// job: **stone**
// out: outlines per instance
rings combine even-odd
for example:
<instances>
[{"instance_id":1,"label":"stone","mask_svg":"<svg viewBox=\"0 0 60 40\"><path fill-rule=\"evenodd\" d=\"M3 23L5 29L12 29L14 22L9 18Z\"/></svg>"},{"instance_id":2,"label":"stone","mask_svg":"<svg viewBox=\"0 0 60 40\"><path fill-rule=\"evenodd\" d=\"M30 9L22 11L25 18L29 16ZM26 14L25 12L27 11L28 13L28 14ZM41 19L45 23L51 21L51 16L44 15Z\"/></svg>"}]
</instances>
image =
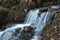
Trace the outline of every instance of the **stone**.
<instances>
[{"instance_id":1,"label":"stone","mask_svg":"<svg viewBox=\"0 0 60 40\"><path fill-rule=\"evenodd\" d=\"M34 28L29 26L25 26L27 27L24 27L23 31L21 33L20 39L23 40L29 40L33 37L34 33Z\"/></svg>"}]
</instances>

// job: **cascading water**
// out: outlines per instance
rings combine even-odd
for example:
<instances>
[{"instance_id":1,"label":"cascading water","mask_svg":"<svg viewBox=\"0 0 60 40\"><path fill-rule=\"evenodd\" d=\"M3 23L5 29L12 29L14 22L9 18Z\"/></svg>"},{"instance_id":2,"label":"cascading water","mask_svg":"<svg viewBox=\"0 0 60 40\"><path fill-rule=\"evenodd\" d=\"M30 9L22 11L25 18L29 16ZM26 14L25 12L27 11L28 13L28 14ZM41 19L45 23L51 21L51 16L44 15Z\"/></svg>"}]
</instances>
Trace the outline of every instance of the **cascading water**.
<instances>
[{"instance_id":1,"label":"cascading water","mask_svg":"<svg viewBox=\"0 0 60 40\"><path fill-rule=\"evenodd\" d=\"M52 19L53 15L53 13L49 12L45 12L41 13L40 17L38 19L35 24L35 25L32 26L36 27L35 32L35 34L31 40L38 40L38 38L42 35L40 35L43 29L47 22L48 22Z\"/></svg>"},{"instance_id":2,"label":"cascading water","mask_svg":"<svg viewBox=\"0 0 60 40\"><path fill-rule=\"evenodd\" d=\"M23 30L23 27L28 26L29 26L35 22L36 22L37 16L38 18L39 9L34 9L36 10L31 10L28 14L23 24L15 24L11 26L11 27L6 29L6 30L0 32L0 40L8 40L13 37L12 36L12 35L15 31L17 28L22 28ZM13 40L14 39L12 39L12 40Z\"/></svg>"},{"instance_id":3,"label":"cascading water","mask_svg":"<svg viewBox=\"0 0 60 40\"><path fill-rule=\"evenodd\" d=\"M23 31L23 27L28 26L32 25L30 26L35 27L36 27L34 36L32 36L34 37L30 39L32 40L36 40L39 36L40 38L40 34L46 24L46 23L50 21L53 15L53 13L49 12L45 12L41 13L41 14L38 18L39 9L34 9L36 10L31 10L27 16L24 22L24 24L16 24L11 27L6 29L6 30L0 32L1 33L0 36L0 40L15 40L16 36L14 36L15 31L19 29L19 34L21 31L22 29ZM33 26L33 24L34 24L34 25ZM20 30L20 28L21 28L21 29ZM18 33L17 32L17 34L18 34ZM20 33L20 35L21 35L21 34ZM20 40L20 39L19 38L19 40Z\"/></svg>"},{"instance_id":4,"label":"cascading water","mask_svg":"<svg viewBox=\"0 0 60 40\"><path fill-rule=\"evenodd\" d=\"M24 22L24 24L28 24L29 23L30 24L35 23L38 16L39 10L40 9L34 9L36 10L31 10L28 14Z\"/></svg>"}]
</instances>

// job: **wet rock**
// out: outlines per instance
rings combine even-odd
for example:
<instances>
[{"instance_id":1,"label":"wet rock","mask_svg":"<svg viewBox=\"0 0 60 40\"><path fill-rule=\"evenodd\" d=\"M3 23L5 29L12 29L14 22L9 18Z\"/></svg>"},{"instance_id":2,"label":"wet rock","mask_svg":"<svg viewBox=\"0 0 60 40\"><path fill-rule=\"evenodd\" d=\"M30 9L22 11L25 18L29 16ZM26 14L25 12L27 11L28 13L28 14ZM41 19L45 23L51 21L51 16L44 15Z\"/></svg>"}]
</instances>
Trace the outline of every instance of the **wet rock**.
<instances>
[{"instance_id":1,"label":"wet rock","mask_svg":"<svg viewBox=\"0 0 60 40\"><path fill-rule=\"evenodd\" d=\"M9 37L9 40L31 40L29 39L33 37L35 31L34 30L36 29L30 26L25 26L23 29L23 31L21 28L17 28L13 33L10 39Z\"/></svg>"},{"instance_id":2,"label":"wet rock","mask_svg":"<svg viewBox=\"0 0 60 40\"><path fill-rule=\"evenodd\" d=\"M29 26L30 27L26 26L28 27L24 27L23 31L21 33L20 39L23 40L29 40L33 37L34 33L35 28L34 30L34 28Z\"/></svg>"},{"instance_id":3,"label":"wet rock","mask_svg":"<svg viewBox=\"0 0 60 40\"><path fill-rule=\"evenodd\" d=\"M40 8L40 12L44 12L48 11L48 7L43 7L45 8Z\"/></svg>"}]
</instances>

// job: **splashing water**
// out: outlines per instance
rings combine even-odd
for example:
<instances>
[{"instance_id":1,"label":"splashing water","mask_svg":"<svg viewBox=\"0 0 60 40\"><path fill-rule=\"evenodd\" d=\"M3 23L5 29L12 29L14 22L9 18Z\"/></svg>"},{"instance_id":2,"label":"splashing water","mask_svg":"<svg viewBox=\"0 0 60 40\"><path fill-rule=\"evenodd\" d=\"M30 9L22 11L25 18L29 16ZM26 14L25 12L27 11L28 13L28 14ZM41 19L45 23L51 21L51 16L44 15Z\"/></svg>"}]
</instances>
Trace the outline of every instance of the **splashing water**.
<instances>
[{"instance_id":1,"label":"splashing water","mask_svg":"<svg viewBox=\"0 0 60 40\"><path fill-rule=\"evenodd\" d=\"M39 36L40 38L40 35L43 29L46 24L46 23L50 21L53 15L53 13L49 12L45 12L41 13L41 14L38 18L39 9L34 9L36 10L31 10L28 14L23 24L16 24L12 26L11 27L6 29L6 30L0 32L0 40L15 40L16 37L14 35L16 29L19 29L19 34L21 32L22 29L23 31L23 27L27 26L31 26L30 25L33 27L36 27L34 36L32 36L34 37L30 39L33 40L37 40L38 38ZM35 24L33 25L31 24ZM20 29L21 27L21 30ZM17 34L18 34L18 33L17 32ZM20 39L19 38L19 40L20 40Z\"/></svg>"}]
</instances>

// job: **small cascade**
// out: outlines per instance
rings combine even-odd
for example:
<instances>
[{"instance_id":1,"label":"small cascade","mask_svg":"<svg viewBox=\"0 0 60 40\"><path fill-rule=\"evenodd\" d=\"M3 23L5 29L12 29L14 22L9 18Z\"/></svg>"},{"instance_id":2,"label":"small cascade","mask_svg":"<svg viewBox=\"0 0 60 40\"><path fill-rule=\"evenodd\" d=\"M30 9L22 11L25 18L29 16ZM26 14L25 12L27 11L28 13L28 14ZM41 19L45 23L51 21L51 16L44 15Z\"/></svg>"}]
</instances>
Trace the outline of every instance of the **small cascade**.
<instances>
[{"instance_id":1,"label":"small cascade","mask_svg":"<svg viewBox=\"0 0 60 40\"><path fill-rule=\"evenodd\" d=\"M10 27L10 28L8 28L6 30L0 32L0 40L9 40L10 38L12 38L12 40L14 40L14 37L13 37L14 35L13 34L14 34L16 29L18 29L18 28L22 28L21 30L23 30L23 27L25 27L25 26L30 26L32 24L37 21L36 20L38 16L38 13L39 13L39 9L35 9L35 10L30 10L30 12L27 14L26 18L23 24L15 24ZM13 35L13 36L12 35Z\"/></svg>"},{"instance_id":2,"label":"small cascade","mask_svg":"<svg viewBox=\"0 0 60 40\"><path fill-rule=\"evenodd\" d=\"M6 29L6 30L0 32L0 40L15 40L16 37L16 40L21 40L19 39L15 36L15 32L17 36L18 33L20 37L21 33L21 32L25 26L29 26L36 27L34 36L30 39L33 40L37 40L39 38L42 31L47 22L49 22L51 19L53 15L53 13L49 12L44 12L40 13L39 11L41 9L34 9L36 10L31 10L28 14L23 24L15 24L11 26L11 27ZM38 16L38 14L39 12L40 14L40 16ZM16 30L18 30L17 34L16 31Z\"/></svg>"},{"instance_id":3,"label":"small cascade","mask_svg":"<svg viewBox=\"0 0 60 40\"><path fill-rule=\"evenodd\" d=\"M28 26L30 26L30 24L17 24L13 26L9 28L8 28L5 30L1 32L0 36L0 40L11 40L9 39L15 40L13 39L17 36L14 35L16 31L17 30L21 32L23 29L23 27ZM21 30L20 31L20 29L21 29ZM18 34L18 33L17 32L17 34Z\"/></svg>"},{"instance_id":4,"label":"small cascade","mask_svg":"<svg viewBox=\"0 0 60 40\"><path fill-rule=\"evenodd\" d=\"M26 23L32 24L36 22L37 16L38 18L39 9L34 9L36 10L31 10L27 15L26 20L25 18L24 24L28 24Z\"/></svg>"},{"instance_id":5,"label":"small cascade","mask_svg":"<svg viewBox=\"0 0 60 40\"><path fill-rule=\"evenodd\" d=\"M41 13L40 17L38 19L35 24L35 25L32 26L36 27L35 32L35 34L31 40L38 40L38 38L42 35L40 35L43 29L48 22L52 19L53 15L53 13L49 12L45 12Z\"/></svg>"}]
</instances>

